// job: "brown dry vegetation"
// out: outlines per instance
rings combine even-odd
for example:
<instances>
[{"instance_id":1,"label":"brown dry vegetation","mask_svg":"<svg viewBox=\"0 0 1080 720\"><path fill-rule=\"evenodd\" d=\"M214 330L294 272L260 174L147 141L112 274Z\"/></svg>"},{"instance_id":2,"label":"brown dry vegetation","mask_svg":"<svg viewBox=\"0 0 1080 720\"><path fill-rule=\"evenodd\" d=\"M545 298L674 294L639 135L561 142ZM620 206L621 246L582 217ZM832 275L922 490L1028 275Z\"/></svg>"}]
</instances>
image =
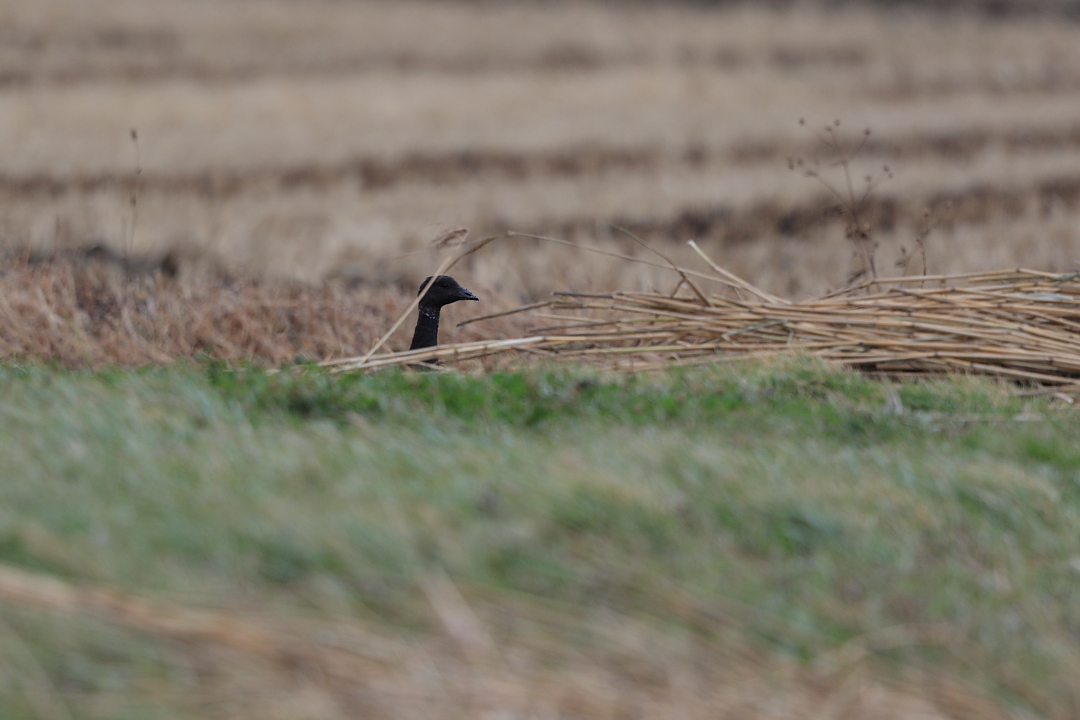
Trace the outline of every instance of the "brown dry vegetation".
<instances>
[{"instance_id":1,"label":"brown dry vegetation","mask_svg":"<svg viewBox=\"0 0 1080 720\"><path fill-rule=\"evenodd\" d=\"M890 162L896 177L878 190L872 210L883 269L910 249L925 210L952 201L953 211L930 240L931 272L954 272L1021 266L1068 271L1080 255L1077 221L1080 216L1080 27L1057 13L1018 13L999 20L977 12L929 13L852 3L832 12L799 3L781 10L761 4L709 7L688 5L369 2L102 0L10 0L0 8L0 232L9 246L47 248L100 244L134 254L159 255L177 247L212 258L234 272L312 280L334 275L411 289L437 260L418 251L445 227L468 226L478 235L509 228L638 251L608 226L615 221L656 242L679 244L693 237L724 266L767 290L797 298L837 286L857 264L823 188L785 168L788 155L818 155L816 140L795 121L805 116L813 127L840 116L853 134L872 126L874 137L863 156L867 172ZM520 240L475 257L461 272L480 290L533 299L553 289L649 289L658 281L649 270ZM130 229L135 154L128 132L139 129L142 172L137 230ZM1011 3L1017 8L1056 7L1055 3Z\"/></svg>"},{"instance_id":2,"label":"brown dry vegetation","mask_svg":"<svg viewBox=\"0 0 1080 720\"><path fill-rule=\"evenodd\" d=\"M320 360L361 354L380 338L411 299L411 294L383 288L376 291L339 280L313 284L277 279L236 279L210 274L182 279L172 276L181 260L171 254L161 262L126 263L101 248L88 252L70 252L40 257L26 254L8 255L0 269L0 357L32 362L57 361L68 367L133 366L164 363L200 355L233 362L251 360L261 364ZM519 334L516 317L497 326L473 327L456 332L451 321L441 334L444 341L479 339L485 333ZM388 343L389 349L407 348L411 327L405 326ZM507 301L489 295L487 305L498 307ZM447 320L454 320L456 309L447 310Z\"/></svg>"}]
</instances>

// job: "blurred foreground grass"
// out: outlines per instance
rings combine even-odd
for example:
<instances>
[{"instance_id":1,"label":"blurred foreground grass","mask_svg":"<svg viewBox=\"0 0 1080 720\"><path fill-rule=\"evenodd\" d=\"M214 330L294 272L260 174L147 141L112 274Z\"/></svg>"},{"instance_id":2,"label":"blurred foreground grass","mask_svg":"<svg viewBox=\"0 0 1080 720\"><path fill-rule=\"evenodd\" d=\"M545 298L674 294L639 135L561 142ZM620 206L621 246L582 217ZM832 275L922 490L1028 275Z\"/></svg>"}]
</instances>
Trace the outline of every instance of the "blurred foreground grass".
<instances>
[{"instance_id":1,"label":"blurred foreground grass","mask_svg":"<svg viewBox=\"0 0 1080 720\"><path fill-rule=\"evenodd\" d=\"M647 618L672 632L702 633L694 614L722 615L765 649L811 664L854 644L889 668L916 666L963 677L1006 706L1051 718L1075 713L1080 652L1080 414L1050 401L1015 399L1005 386L972 378L899 384L881 383L802 359L778 364L702 369L649 377L613 377L563 369L485 376L413 372L341 377L299 367L277 374L194 365L136 372L75 373L42 368L0 368L0 563L66 580L209 607L309 618L355 618L412 637L428 633L431 613L420 585L431 568L442 568L466 597L497 605L529 600L551 609ZM114 626L0 600L0 707L9 718L42 716L49 701L34 699L34 687L46 686L77 717L188 717L195 685L151 638Z\"/></svg>"}]
</instances>

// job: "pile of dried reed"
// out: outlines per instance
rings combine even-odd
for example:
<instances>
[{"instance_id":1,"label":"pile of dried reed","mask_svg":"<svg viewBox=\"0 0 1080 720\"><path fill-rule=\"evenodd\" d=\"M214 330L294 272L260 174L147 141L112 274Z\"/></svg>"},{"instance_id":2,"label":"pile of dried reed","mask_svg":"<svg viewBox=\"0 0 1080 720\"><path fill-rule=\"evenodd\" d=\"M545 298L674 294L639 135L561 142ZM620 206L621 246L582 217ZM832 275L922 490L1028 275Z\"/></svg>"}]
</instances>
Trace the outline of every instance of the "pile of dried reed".
<instances>
[{"instance_id":1,"label":"pile of dried reed","mask_svg":"<svg viewBox=\"0 0 1080 720\"><path fill-rule=\"evenodd\" d=\"M859 370L896 376L965 372L997 376L1045 388L1045 392L1080 391L1080 274L1063 275L1029 270L878 279L810 300L791 303L762 291L710 262L712 275L675 267L681 278L675 292L556 293L552 299L510 311L527 312L547 324L526 337L490 342L461 343L427 350L332 362L340 370L406 365L437 356L444 364L514 354L557 360L585 361L618 371L643 371L675 366L802 353ZM706 295L700 288L703 279L722 285L722 293Z\"/></svg>"}]
</instances>

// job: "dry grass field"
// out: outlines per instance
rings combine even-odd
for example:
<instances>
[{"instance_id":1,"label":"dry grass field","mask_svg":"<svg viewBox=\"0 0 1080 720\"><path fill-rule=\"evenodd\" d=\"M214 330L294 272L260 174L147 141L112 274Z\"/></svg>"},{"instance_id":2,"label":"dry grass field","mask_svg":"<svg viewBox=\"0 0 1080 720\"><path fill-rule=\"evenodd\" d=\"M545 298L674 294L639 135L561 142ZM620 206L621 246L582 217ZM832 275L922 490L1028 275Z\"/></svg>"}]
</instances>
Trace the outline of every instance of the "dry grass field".
<instances>
[{"instance_id":1,"label":"dry grass field","mask_svg":"<svg viewBox=\"0 0 1080 720\"><path fill-rule=\"evenodd\" d=\"M512 228L638 253L639 247L611 229L614 222L666 247L684 264L696 262L683 243L692 237L725 266L769 291L801 298L838 285L859 266L823 187L786 167L791 156L829 161L812 129L841 118L843 136L856 142L866 126L874 132L856 167L857 179L889 163L894 175L875 190L870 209L883 272L912 247L927 209L943 220L927 241L930 271L945 272L1024 266L1048 270L1074 269L1080 253L1080 26L1047 3L1018 3L1050 11L999 16L975 11L878 10L858 3L829 11L811 5L714 7L676 4L342 2L279 0L93 0L7 0L0 9L0 231L4 245L42 249L103 244L120 252L153 256L178 247L194 265L216 264L237 272L312 280L336 276L411 289L438 260L420 251L447 227L468 226L476 237ZM531 300L553 289L648 288L669 282L632 265L520 239L487 249L460 271L479 292ZM130 206L137 162L130 129L138 128L140 177L137 224Z\"/></svg>"}]
</instances>

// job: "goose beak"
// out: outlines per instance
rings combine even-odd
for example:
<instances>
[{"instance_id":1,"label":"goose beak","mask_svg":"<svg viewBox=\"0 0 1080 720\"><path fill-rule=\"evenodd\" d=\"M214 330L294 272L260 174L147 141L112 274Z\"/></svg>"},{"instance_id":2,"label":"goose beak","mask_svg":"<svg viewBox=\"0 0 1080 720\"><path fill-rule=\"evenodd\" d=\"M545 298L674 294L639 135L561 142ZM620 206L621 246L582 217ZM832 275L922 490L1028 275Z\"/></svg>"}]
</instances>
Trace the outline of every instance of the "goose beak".
<instances>
[{"instance_id":1,"label":"goose beak","mask_svg":"<svg viewBox=\"0 0 1080 720\"><path fill-rule=\"evenodd\" d=\"M464 288L461 288L460 300L468 300L479 301L479 299L476 295Z\"/></svg>"}]
</instances>

